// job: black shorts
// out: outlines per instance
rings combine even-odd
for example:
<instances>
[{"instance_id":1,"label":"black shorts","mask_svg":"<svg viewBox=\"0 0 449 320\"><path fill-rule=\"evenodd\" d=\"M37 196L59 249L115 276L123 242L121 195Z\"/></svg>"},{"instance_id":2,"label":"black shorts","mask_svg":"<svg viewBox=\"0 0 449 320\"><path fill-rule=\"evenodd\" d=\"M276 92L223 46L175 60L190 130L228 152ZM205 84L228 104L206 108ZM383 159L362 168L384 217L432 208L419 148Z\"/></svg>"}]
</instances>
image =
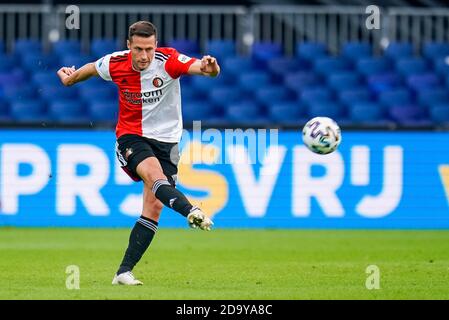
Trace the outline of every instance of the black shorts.
<instances>
[{"instance_id":1,"label":"black shorts","mask_svg":"<svg viewBox=\"0 0 449 320\"><path fill-rule=\"evenodd\" d=\"M177 166L179 162L179 154L178 143L170 143L162 142L133 134L125 134L118 138L116 144L116 155L120 163L123 170L135 181L142 181L141 177L137 174L136 169L139 163L149 157L156 157L160 163L164 173L171 184L175 187L176 183L178 170Z\"/></svg>"}]
</instances>

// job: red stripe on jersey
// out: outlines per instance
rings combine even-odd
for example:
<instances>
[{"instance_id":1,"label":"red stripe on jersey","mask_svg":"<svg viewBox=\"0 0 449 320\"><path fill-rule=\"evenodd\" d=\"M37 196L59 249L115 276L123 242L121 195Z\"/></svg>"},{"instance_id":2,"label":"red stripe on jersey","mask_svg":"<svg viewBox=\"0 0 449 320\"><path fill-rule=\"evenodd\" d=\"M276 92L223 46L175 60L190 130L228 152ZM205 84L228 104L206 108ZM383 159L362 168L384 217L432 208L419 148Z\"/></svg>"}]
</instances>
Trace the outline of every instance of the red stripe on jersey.
<instances>
[{"instance_id":1,"label":"red stripe on jersey","mask_svg":"<svg viewBox=\"0 0 449 320\"><path fill-rule=\"evenodd\" d=\"M127 58L126 57L122 58L113 58L111 57L110 61L116 62L121 61L127 61Z\"/></svg>"},{"instance_id":2,"label":"red stripe on jersey","mask_svg":"<svg viewBox=\"0 0 449 320\"><path fill-rule=\"evenodd\" d=\"M178 78L182 75L187 73L190 66L192 64L197 60L193 58L186 62L183 62L178 59L180 54L176 49L172 48L165 47L161 47L156 49L156 53L159 53L163 55L168 58L165 64L165 69L170 76L174 79Z\"/></svg>"},{"instance_id":3,"label":"red stripe on jersey","mask_svg":"<svg viewBox=\"0 0 449 320\"><path fill-rule=\"evenodd\" d=\"M112 55L111 60L115 60L128 59L127 55L125 54L126 55L121 55L113 56Z\"/></svg>"},{"instance_id":4,"label":"red stripe on jersey","mask_svg":"<svg viewBox=\"0 0 449 320\"><path fill-rule=\"evenodd\" d=\"M141 77L140 72L134 71L131 64L131 54L125 54L126 59L114 59L111 57L109 68L111 77L114 83L118 86L119 92L119 113L118 122L116 128L116 134L117 138L124 134L133 134L142 135L142 112L141 89Z\"/></svg>"}]
</instances>

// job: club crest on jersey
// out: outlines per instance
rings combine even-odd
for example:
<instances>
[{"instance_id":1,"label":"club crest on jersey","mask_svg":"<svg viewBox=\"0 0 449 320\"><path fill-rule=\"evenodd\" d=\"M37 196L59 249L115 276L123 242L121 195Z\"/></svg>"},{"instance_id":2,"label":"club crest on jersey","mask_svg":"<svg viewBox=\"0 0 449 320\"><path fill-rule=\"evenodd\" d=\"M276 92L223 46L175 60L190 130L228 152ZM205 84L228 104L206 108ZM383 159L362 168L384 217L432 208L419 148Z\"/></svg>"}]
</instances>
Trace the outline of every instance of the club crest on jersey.
<instances>
[{"instance_id":1,"label":"club crest on jersey","mask_svg":"<svg viewBox=\"0 0 449 320\"><path fill-rule=\"evenodd\" d=\"M178 59L181 63L186 63L191 60L191 58L183 54L179 54Z\"/></svg>"},{"instance_id":2,"label":"club crest on jersey","mask_svg":"<svg viewBox=\"0 0 449 320\"><path fill-rule=\"evenodd\" d=\"M159 77L155 77L152 81L153 86L157 88L160 88L163 84L163 80Z\"/></svg>"}]
</instances>

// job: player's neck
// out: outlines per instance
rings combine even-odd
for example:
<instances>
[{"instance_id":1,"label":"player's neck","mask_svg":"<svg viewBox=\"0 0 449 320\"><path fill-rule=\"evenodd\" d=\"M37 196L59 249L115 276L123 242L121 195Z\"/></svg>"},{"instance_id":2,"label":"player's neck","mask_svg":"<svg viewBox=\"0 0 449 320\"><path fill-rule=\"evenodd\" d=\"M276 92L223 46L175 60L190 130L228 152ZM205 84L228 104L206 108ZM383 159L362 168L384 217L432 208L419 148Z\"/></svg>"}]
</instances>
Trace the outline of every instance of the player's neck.
<instances>
[{"instance_id":1,"label":"player's neck","mask_svg":"<svg viewBox=\"0 0 449 320\"><path fill-rule=\"evenodd\" d=\"M132 64L132 69L137 72L140 72L144 70L140 70L139 67L138 69L132 60L131 66Z\"/></svg>"},{"instance_id":2,"label":"player's neck","mask_svg":"<svg viewBox=\"0 0 449 320\"><path fill-rule=\"evenodd\" d=\"M148 69L150 66L152 62L150 62L150 64L145 69L141 69L136 66L133 61L131 62L132 68L133 70L137 72L142 72Z\"/></svg>"}]
</instances>

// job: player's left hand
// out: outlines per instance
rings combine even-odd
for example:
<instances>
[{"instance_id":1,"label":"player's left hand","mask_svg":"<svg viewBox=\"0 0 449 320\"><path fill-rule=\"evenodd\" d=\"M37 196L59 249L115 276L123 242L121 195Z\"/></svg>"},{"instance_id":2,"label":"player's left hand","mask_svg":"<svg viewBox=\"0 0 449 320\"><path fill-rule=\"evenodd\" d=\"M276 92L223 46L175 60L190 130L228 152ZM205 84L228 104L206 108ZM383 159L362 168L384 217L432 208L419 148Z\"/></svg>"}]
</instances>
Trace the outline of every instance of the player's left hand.
<instances>
[{"instance_id":1,"label":"player's left hand","mask_svg":"<svg viewBox=\"0 0 449 320\"><path fill-rule=\"evenodd\" d=\"M74 66L70 67L63 67L58 70L57 73L61 81L64 85L67 85L68 78L76 71Z\"/></svg>"},{"instance_id":2,"label":"player's left hand","mask_svg":"<svg viewBox=\"0 0 449 320\"><path fill-rule=\"evenodd\" d=\"M207 56L203 56L201 60L201 69L200 67L201 72L209 74L214 76L218 74L220 70L216 58L209 55L205 55Z\"/></svg>"}]
</instances>

